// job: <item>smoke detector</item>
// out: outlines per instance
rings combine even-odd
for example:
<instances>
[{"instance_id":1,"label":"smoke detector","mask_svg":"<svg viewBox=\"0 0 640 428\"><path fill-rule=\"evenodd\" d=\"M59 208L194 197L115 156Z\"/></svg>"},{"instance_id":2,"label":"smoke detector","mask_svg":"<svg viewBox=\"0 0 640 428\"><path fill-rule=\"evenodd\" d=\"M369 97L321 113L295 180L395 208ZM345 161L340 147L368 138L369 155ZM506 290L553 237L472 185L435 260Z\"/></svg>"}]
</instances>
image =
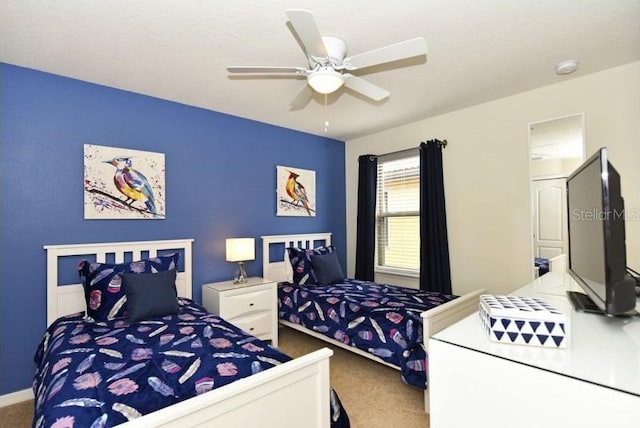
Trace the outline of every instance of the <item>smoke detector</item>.
<instances>
[{"instance_id":1,"label":"smoke detector","mask_svg":"<svg viewBox=\"0 0 640 428\"><path fill-rule=\"evenodd\" d=\"M559 75L565 75L573 73L577 69L577 65L578 65L576 60L566 60L560 62L556 64L556 73Z\"/></svg>"}]
</instances>

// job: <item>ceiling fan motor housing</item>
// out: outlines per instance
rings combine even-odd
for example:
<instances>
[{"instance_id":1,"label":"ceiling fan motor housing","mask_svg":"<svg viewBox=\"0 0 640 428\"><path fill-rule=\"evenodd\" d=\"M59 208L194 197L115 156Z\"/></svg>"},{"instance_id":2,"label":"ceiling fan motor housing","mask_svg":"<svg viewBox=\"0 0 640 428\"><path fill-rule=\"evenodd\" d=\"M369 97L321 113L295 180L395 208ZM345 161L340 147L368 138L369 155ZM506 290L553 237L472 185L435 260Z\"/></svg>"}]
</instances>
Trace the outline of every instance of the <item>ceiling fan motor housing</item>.
<instances>
[{"instance_id":1,"label":"ceiling fan motor housing","mask_svg":"<svg viewBox=\"0 0 640 428\"><path fill-rule=\"evenodd\" d=\"M322 40L325 46L325 49L327 53L327 58L315 58L311 56L309 57L309 61L311 68L315 68L317 65L324 66L330 65L335 66L341 66L345 57L346 57L347 49L346 43L341 38L330 36L322 36Z\"/></svg>"}]
</instances>

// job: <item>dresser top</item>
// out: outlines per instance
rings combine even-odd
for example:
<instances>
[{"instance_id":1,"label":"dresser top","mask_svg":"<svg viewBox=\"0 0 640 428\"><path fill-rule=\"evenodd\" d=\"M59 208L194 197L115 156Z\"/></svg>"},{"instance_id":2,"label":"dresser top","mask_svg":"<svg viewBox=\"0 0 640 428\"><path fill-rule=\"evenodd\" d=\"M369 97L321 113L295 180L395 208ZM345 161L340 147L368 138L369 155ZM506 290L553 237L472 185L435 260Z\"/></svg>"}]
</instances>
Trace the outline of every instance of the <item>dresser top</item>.
<instances>
[{"instance_id":1,"label":"dresser top","mask_svg":"<svg viewBox=\"0 0 640 428\"><path fill-rule=\"evenodd\" d=\"M580 290L568 274L556 272L550 272L512 293L515 296L530 296L543 299L564 313L568 317L569 339L566 349L558 349L508 344L492 342L484 332L477 312L432 336L432 339L463 347L490 355L607 387L640 396L640 317L624 318L607 317L602 315L577 312L572 308L566 296L566 290Z\"/></svg>"}]
</instances>

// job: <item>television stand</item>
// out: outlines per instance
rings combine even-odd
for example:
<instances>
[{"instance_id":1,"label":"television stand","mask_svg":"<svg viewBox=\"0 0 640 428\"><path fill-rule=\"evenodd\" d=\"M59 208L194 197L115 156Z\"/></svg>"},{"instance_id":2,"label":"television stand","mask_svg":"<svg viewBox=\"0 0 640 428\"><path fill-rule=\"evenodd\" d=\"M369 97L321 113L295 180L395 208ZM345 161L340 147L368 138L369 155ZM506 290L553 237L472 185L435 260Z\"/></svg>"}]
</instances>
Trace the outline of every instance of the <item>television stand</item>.
<instances>
[{"instance_id":1,"label":"television stand","mask_svg":"<svg viewBox=\"0 0 640 428\"><path fill-rule=\"evenodd\" d=\"M598 308L590 297L584 293L576 291L565 291L573 308L576 312L590 313L602 315L607 315L599 308ZM636 310L632 310L625 313L617 316L622 317L631 317L640 315Z\"/></svg>"},{"instance_id":2,"label":"television stand","mask_svg":"<svg viewBox=\"0 0 640 428\"><path fill-rule=\"evenodd\" d=\"M567 295L571 304L574 309L579 312L592 313L603 315L605 313L599 308L597 306L589 296L583 293L576 291L566 291Z\"/></svg>"}]
</instances>

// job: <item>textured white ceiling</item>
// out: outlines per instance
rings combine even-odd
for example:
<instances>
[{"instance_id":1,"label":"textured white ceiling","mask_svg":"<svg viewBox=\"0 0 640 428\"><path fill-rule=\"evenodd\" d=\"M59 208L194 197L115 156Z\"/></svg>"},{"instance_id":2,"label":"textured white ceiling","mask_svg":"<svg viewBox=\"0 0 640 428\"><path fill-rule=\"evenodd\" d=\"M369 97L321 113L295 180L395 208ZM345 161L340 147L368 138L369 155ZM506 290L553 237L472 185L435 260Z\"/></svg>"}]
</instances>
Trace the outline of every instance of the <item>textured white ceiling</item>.
<instances>
[{"instance_id":1,"label":"textured white ceiling","mask_svg":"<svg viewBox=\"0 0 640 428\"><path fill-rule=\"evenodd\" d=\"M0 61L320 135L346 140L398 125L631 62L640 60L640 0L415 0L396 2L385 0L264 1L178 0L1 0L0 5ZM326 109L323 96L317 95L303 111L289 111L289 104L307 81L289 78L228 77L226 65L306 66L306 59L290 29L284 11L289 8L303 8L312 11L322 34L339 36L347 42L349 54L355 54L422 35L430 48L427 58L407 60L372 68L357 74L392 92L389 99L376 103L345 89L328 96ZM554 71L555 63L569 58L579 60L579 71L569 76L557 76ZM324 120L331 122L325 134Z\"/></svg>"}]
</instances>

